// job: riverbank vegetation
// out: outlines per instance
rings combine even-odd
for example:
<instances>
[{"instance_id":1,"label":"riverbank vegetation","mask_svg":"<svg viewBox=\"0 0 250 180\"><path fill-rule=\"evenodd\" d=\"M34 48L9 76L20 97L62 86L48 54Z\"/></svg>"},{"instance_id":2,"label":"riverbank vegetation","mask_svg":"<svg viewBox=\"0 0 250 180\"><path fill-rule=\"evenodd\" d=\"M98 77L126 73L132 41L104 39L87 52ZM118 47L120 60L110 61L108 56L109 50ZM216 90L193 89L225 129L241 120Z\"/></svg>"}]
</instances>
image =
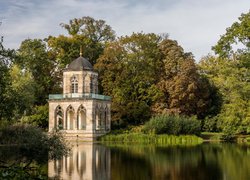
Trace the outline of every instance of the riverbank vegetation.
<instances>
[{"instance_id":1,"label":"riverbank vegetation","mask_svg":"<svg viewBox=\"0 0 250 180\"><path fill-rule=\"evenodd\" d=\"M143 132L158 134L171 134L175 135L186 134L200 135L201 131L201 125L200 121L193 117L178 116L168 115L160 115L158 116L152 117L145 125L143 129L145 131Z\"/></svg>"},{"instance_id":2,"label":"riverbank vegetation","mask_svg":"<svg viewBox=\"0 0 250 180\"><path fill-rule=\"evenodd\" d=\"M83 56L89 59L99 74L99 93L112 97L112 129L117 129L145 124L145 129L158 133L158 127L162 123L161 118L155 118L159 115L174 117L166 126L171 125L173 129L169 131L164 130L163 133L178 134L187 133L186 126L191 126L193 134L198 134L197 128L199 123L201 131L212 132L222 132L225 139L231 139L237 135L243 135L250 134L250 85L249 81L250 67L250 33L249 23L250 11L239 17L238 21L232 24L213 47L214 55L209 55L195 61L194 57L191 52L185 52L176 40L172 40L167 34L159 35L152 33L135 33L126 36L116 37L115 31L102 20L96 20L90 17L77 18L70 20L68 24L64 23L60 24L68 33L68 35L50 36L43 39L25 39L17 50L12 50L4 47L3 37L0 42L0 124L29 123L46 129L48 125L48 106L47 102L48 94L61 93L62 70L66 65L79 56L79 46L84 47ZM188 124L184 121L174 122L181 116L190 117L192 123Z\"/></svg>"},{"instance_id":3,"label":"riverbank vegetation","mask_svg":"<svg viewBox=\"0 0 250 180\"><path fill-rule=\"evenodd\" d=\"M164 145L164 146L171 145L194 145L199 144L203 142L202 138L192 135L182 135L178 136L172 135L158 135L154 134L136 133L127 133L125 134L109 134L102 137L100 139L101 142L110 143L110 144L117 143L125 143L134 144L132 143L141 144L145 144Z\"/></svg>"},{"instance_id":4,"label":"riverbank vegetation","mask_svg":"<svg viewBox=\"0 0 250 180\"><path fill-rule=\"evenodd\" d=\"M135 143L146 144L165 145L163 146L170 145L190 145L199 144L203 142L202 138L194 135L200 135L201 130L200 121L194 118L190 118L182 116L173 116L162 115L156 116L151 118L145 125L128 127L129 128L119 130L115 130L99 139L101 142L110 143Z\"/></svg>"},{"instance_id":5,"label":"riverbank vegetation","mask_svg":"<svg viewBox=\"0 0 250 180\"><path fill-rule=\"evenodd\" d=\"M63 155L67 155L69 152L69 148L61 135L55 132L50 134L44 133L42 129L30 125L20 124L16 124L11 126L1 127L0 130L0 179L47 179L47 174L46 165L48 160L57 159L61 158ZM13 152L13 157L15 158L5 156L5 151Z\"/></svg>"},{"instance_id":6,"label":"riverbank vegetation","mask_svg":"<svg viewBox=\"0 0 250 180\"><path fill-rule=\"evenodd\" d=\"M50 134L45 133L41 128L38 128L34 126L26 124L15 124L13 125L0 128L0 146L9 145L23 149L24 153L26 150L28 154L31 155L34 153L34 156L39 157L39 155L43 156L47 154L49 155L49 159L58 158L67 153L69 149L68 149L65 141L61 134L57 132L53 132Z\"/></svg>"}]
</instances>

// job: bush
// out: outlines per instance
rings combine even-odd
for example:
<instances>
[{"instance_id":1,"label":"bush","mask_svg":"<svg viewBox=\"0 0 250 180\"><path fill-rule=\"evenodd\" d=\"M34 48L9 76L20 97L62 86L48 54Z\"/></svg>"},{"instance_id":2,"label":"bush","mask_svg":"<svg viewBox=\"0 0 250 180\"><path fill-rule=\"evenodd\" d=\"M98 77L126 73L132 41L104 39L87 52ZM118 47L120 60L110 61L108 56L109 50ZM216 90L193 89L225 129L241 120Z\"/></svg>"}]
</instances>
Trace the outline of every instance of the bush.
<instances>
[{"instance_id":1,"label":"bush","mask_svg":"<svg viewBox=\"0 0 250 180\"><path fill-rule=\"evenodd\" d=\"M183 134L192 134L199 135L201 131L201 126L200 121L193 117L178 116L170 115L159 115L150 119L150 121L145 124L144 128L144 132L150 133L163 134L172 134L176 135Z\"/></svg>"},{"instance_id":2,"label":"bush","mask_svg":"<svg viewBox=\"0 0 250 180\"><path fill-rule=\"evenodd\" d=\"M221 130L218 126L218 117L216 116L214 117L208 117L204 119L204 123L202 129L203 131L208 132L220 132Z\"/></svg>"},{"instance_id":3,"label":"bush","mask_svg":"<svg viewBox=\"0 0 250 180\"><path fill-rule=\"evenodd\" d=\"M68 149L64 140L60 133L54 132L49 135L46 134L48 133L43 132L42 129L36 127L31 125L25 124L14 124L16 125L7 126L0 129L0 145L14 145L22 151L23 155L39 161L40 160L44 159L44 155L49 155L50 160L51 159L58 158L67 153L69 149Z\"/></svg>"},{"instance_id":4,"label":"bush","mask_svg":"<svg viewBox=\"0 0 250 180\"><path fill-rule=\"evenodd\" d=\"M11 147L11 151L15 151L15 159L9 159L8 157L2 156L0 158L0 179L47 179L47 172L42 170L45 168L40 164L47 164L48 159L60 159L63 155L67 155L69 153L69 149L66 144L61 134L55 132L48 134L42 131L42 129L30 125L24 124L17 124L15 125L7 126L0 128L0 145L5 145L1 147Z\"/></svg>"},{"instance_id":5,"label":"bush","mask_svg":"<svg viewBox=\"0 0 250 180\"><path fill-rule=\"evenodd\" d=\"M48 104L44 104L46 105L39 106L35 106L32 110L32 114L28 116L24 116L21 121L21 122L31 124L35 126L37 126L44 129L48 128L48 122L49 116L48 118L49 110Z\"/></svg>"}]
</instances>

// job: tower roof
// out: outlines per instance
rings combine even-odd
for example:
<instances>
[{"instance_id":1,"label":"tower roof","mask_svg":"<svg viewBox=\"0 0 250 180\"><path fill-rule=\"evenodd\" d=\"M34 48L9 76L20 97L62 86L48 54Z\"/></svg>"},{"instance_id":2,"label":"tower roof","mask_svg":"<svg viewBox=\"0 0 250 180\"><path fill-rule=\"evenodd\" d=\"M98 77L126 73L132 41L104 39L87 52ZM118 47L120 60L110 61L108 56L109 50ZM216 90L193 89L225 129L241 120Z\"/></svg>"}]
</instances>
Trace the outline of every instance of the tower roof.
<instances>
[{"instance_id":1,"label":"tower roof","mask_svg":"<svg viewBox=\"0 0 250 180\"><path fill-rule=\"evenodd\" d=\"M76 71L89 70L93 70L93 66L91 64L87 59L80 56L81 57L79 57L71 62L66 69L69 71Z\"/></svg>"}]
</instances>

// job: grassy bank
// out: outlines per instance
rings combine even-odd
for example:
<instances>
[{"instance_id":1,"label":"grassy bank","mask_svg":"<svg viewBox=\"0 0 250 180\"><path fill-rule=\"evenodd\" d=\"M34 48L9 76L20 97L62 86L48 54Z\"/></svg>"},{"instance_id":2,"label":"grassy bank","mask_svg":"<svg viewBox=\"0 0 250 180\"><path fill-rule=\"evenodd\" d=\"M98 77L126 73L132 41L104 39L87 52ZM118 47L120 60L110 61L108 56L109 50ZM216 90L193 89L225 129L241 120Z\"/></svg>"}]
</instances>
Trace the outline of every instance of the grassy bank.
<instances>
[{"instance_id":1,"label":"grassy bank","mask_svg":"<svg viewBox=\"0 0 250 180\"><path fill-rule=\"evenodd\" d=\"M202 132L200 136L204 141L211 142L217 142L222 141L223 137L223 133L215 132Z\"/></svg>"},{"instance_id":2,"label":"grassy bank","mask_svg":"<svg viewBox=\"0 0 250 180\"><path fill-rule=\"evenodd\" d=\"M202 138L192 135L182 135L178 136L172 135L159 135L153 134L133 133L124 133L122 134L109 134L102 137L100 139L101 142L110 142L129 143L134 143L149 144L168 145L186 145L199 144L203 142Z\"/></svg>"},{"instance_id":3,"label":"grassy bank","mask_svg":"<svg viewBox=\"0 0 250 180\"><path fill-rule=\"evenodd\" d=\"M228 141L224 139L224 134L221 132L202 132L200 136L205 142L215 142ZM235 135L234 137L233 135L232 142L243 143L249 143L250 145L250 135Z\"/></svg>"}]
</instances>

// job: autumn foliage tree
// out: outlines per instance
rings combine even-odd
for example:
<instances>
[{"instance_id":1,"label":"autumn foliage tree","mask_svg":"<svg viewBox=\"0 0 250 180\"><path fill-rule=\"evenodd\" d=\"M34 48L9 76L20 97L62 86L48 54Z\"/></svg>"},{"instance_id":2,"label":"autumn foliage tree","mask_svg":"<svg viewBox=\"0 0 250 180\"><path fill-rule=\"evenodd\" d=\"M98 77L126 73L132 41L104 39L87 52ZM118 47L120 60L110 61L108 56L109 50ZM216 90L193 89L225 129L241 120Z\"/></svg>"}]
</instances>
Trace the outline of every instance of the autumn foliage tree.
<instances>
[{"instance_id":1,"label":"autumn foliage tree","mask_svg":"<svg viewBox=\"0 0 250 180\"><path fill-rule=\"evenodd\" d=\"M116 41L111 43L105 48L104 53L98 60L95 68L99 71L101 84L103 87L103 92L112 97L112 109L113 113L112 120L119 125L119 122L130 124L138 124L148 120L151 115L160 113L177 114L183 114L188 116L195 115L199 118L203 118L210 113L214 102L211 96L213 88L206 79L199 75L192 54L188 53L184 53L183 49L175 41L153 34L134 33L130 36L121 37Z\"/></svg>"},{"instance_id":2,"label":"autumn foliage tree","mask_svg":"<svg viewBox=\"0 0 250 180\"><path fill-rule=\"evenodd\" d=\"M165 113L183 114L188 116L192 115L196 115L200 118L203 118L207 115L211 113L211 108L214 104L213 100L211 96L214 89L205 78L204 78L198 73L197 68L195 62L191 53L185 53L182 47L177 44L177 42L169 39L166 39L159 44L159 48L162 54L162 59L164 66L160 82L157 84L163 93L163 95L155 105L156 112Z\"/></svg>"}]
</instances>

